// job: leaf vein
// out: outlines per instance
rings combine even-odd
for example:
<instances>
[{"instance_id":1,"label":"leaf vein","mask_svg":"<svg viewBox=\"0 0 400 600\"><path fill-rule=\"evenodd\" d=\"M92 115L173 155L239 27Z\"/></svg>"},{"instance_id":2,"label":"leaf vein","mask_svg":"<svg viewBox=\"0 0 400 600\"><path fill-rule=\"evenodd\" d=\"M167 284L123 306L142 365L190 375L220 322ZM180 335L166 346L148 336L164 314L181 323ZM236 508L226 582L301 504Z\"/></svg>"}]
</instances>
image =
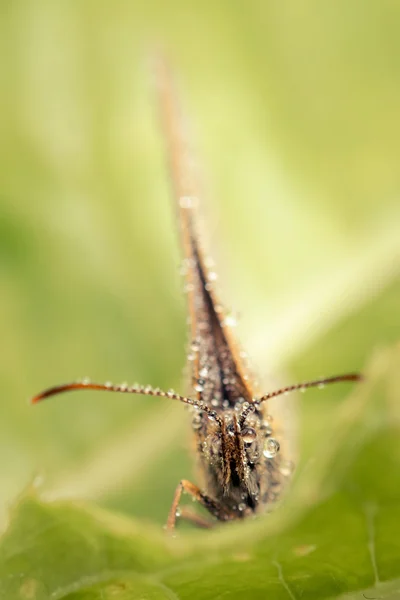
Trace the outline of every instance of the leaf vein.
<instances>
[{"instance_id":1,"label":"leaf vein","mask_svg":"<svg viewBox=\"0 0 400 600\"><path fill-rule=\"evenodd\" d=\"M277 568L278 574L278 578L280 582L288 594L291 600L296 600L296 598L290 587L283 574L282 566L279 562L275 560L272 564Z\"/></svg>"}]
</instances>

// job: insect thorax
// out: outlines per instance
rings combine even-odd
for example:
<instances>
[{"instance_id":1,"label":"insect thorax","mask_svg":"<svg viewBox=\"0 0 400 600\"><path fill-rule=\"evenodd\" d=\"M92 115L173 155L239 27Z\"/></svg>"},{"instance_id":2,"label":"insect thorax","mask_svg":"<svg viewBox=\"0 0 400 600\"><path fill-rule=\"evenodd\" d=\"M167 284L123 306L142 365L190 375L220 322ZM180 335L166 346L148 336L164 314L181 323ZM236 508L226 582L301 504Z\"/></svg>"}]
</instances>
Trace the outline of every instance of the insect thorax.
<instances>
[{"instance_id":1,"label":"insect thorax","mask_svg":"<svg viewBox=\"0 0 400 600\"><path fill-rule=\"evenodd\" d=\"M274 437L272 417L267 414L266 408L260 407L250 414L242 424L240 416L243 411L243 404L239 403L235 408L216 412L222 421L222 426L217 422L209 419L205 412L193 409L192 422L197 452L199 470L202 477L206 493L215 498L220 498L225 507L241 516L260 510L263 506L274 503L279 497L283 489L285 480L291 471L282 457L278 440Z\"/></svg>"}]
</instances>

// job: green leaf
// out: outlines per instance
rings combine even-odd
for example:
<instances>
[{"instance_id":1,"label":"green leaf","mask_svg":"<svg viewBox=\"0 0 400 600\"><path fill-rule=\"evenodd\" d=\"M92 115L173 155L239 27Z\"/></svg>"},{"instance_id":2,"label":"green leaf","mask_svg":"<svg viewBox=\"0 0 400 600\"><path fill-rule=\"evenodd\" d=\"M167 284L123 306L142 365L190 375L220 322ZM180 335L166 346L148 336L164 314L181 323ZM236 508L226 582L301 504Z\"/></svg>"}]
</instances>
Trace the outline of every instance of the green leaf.
<instances>
[{"instance_id":1,"label":"green leaf","mask_svg":"<svg viewBox=\"0 0 400 600\"><path fill-rule=\"evenodd\" d=\"M322 447L305 465L282 505L273 513L243 523L221 526L210 532L181 533L173 539L153 525L141 524L92 506L64 502L44 503L30 490L22 497L13 511L10 525L0 544L0 598L11 599L85 599L194 598L205 599L228 598L321 599L336 598L351 592L349 597L389 598L400 592L400 447L399 443L400 413L398 401L400 347L378 353L367 371L366 379L341 406Z\"/></svg>"}]
</instances>

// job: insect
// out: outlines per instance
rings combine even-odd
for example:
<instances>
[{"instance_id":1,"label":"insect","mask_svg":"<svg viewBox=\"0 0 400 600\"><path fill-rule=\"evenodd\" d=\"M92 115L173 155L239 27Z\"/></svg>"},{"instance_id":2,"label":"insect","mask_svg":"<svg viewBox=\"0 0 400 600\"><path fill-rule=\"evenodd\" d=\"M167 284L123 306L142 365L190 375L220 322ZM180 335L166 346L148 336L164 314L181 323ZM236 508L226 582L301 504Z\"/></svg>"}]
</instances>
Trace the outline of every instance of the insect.
<instances>
[{"instance_id":1,"label":"insect","mask_svg":"<svg viewBox=\"0 0 400 600\"><path fill-rule=\"evenodd\" d=\"M292 385L255 397L240 354L234 342L229 326L229 321L215 293L215 273L210 268L200 246L196 229L196 214L198 202L198 184L188 142L187 129L179 106L172 76L165 62L161 60L157 64L156 77L161 118L166 142L173 192L177 205L183 250L186 287L190 317L190 342L188 360L191 367L192 394L186 397L172 390L167 392L147 386L134 386L93 383L86 380L50 387L33 398L33 403L60 393L75 390L98 390L161 397L189 404L199 470L203 482L201 488L186 480L181 480L176 489L166 525L168 530L174 530L178 515L202 527L210 527L219 521L230 521L256 514L277 501L289 472L280 452L280 443L274 435L273 422L267 411L268 400L289 392L339 382L361 380L360 374L352 373ZM214 519L209 519L180 506L182 492L188 493L204 507Z\"/></svg>"}]
</instances>

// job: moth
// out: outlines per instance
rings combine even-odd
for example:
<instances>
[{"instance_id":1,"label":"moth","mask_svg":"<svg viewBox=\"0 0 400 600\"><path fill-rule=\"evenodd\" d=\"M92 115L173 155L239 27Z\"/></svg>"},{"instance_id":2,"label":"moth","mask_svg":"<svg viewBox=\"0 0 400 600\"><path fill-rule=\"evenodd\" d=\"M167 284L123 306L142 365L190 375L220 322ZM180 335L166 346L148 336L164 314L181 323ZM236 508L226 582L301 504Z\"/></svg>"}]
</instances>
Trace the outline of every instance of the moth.
<instances>
[{"instance_id":1,"label":"moth","mask_svg":"<svg viewBox=\"0 0 400 600\"><path fill-rule=\"evenodd\" d=\"M290 470L280 451L280 442L274 434L274 423L268 412L268 400L289 392L339 382L357 381L362 378L358 373L352 373L295 384L256 397L242 359L232 336L228 317L218 299L215 289L216 274L210 267L200 245L196 225L196 215L199 198L199 186L187 134L187 126L180 108L172 75L165 61L157 60L156 79L161 120L165 138L172 185L180 226L186 287L190 319L190 341L188 359L191 372L192 393L187 396L146 386L135 386L92 383L88 379L49 388L34 397L31 402L36 403L50 396L73 390L96 390L161 397L189 405L199 473L203 482L200 487L184 479L179 482L174 495L166 526L169 531L175 528L177 516L181 516L202 527L210 527L219 521L226 522L244 518L258 513L275 503L282 491ZM214 519L206 518L187 508L180 508L181 492L186 492L203 506Z\"/></svg>"}]
</instances>

